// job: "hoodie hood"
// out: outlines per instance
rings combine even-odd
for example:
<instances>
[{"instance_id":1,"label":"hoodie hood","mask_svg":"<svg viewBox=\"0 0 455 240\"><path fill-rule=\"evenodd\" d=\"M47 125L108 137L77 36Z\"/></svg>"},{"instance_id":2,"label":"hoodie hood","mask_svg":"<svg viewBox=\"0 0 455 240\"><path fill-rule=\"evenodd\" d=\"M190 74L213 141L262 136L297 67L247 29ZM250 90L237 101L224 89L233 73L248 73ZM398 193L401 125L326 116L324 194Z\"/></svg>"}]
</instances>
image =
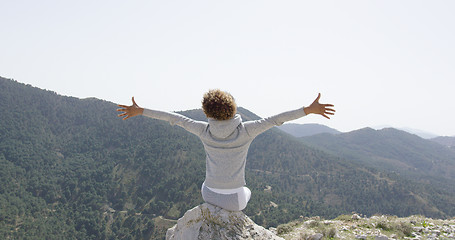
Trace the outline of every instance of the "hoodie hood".
<instances>
[{"instance_id":1,"label":"hoodie hood","mask_svg":"<svg viewBox=\"0 0 455 240\"><path fill-rule=\"evenodd\" d=\"M214 136L218 138L226 138L232 134L237 128L242 121L240 114L236 114L233 119L223 120L218 120L210 118L208 119L209 127L209 132Z\"/></svg>"}]
</instances>

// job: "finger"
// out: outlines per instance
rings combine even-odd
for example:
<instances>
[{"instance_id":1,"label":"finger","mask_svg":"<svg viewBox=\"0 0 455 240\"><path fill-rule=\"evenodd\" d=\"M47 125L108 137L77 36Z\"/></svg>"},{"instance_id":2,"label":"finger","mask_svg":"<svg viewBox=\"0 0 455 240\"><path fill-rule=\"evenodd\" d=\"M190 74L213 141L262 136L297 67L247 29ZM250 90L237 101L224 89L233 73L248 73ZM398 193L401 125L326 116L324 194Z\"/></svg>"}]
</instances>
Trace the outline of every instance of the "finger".
<instances>
[{"instance_id":1,"label":"finger","mask_svg":"<svg viewBox=\"0 0 455 240\"><path fill-rule=\"evenodd\" d=\"M330 117L326 116L328 115L322 114L321 113L322 116L328 119L330 119Z\"/></svg>"},{"instance_id":2,"label":"finger","mask_svg":"<svg viewBox=\"0 0 455 240\"><path fill-rule=\"evenodd\" d=\"M318 95L314 102L319 102L319 100L321 96L321 95L319 92Z\"/></svg>"},{"instance_id":3,"label":"finger","mask_svg":"<svg viewBox=\"0 0 455 240\"><path fill-rule=\"evenodd\" d=\"M120 109L116 109L116 111L126 111L126 109L124 108L118 108Z\"/></svg>"},{"instance_id":4,"label":"finger","mask_svg":"<svg viewBox=\"0 0 455 240\"><path fill-rule=\"evenodd\" d=\"M326 108L325 111L336 112L334 109Z\"/></svg>"},{"instance_id":5,"label":"finger","mask_svg":"<svg viewBox=\"0 0 455 240\"><path fill-rule=\"evenodd\" d=\"M334 107L334 105L332 104L323 104L323 106L328 107Z\"/></svg>"},{"instance_id":6,"label":"finger","mask_svg":"<svg viewBox=\"0 0 455 240\"><path fill-rule=\"evenodd\" d=\"M122 113L124 114L119 114L116 116L121 117L128 115L127 113Z\"/></svg>"},{"instance_id":7,"label":"finger","mask_svg":"<svg viewBox=\"0 0 455 240\"><path fill-rule=\"evenodd\" d=\"M137 103L135 102L134 95L132 98L133 105L138 107Z\"/></svg>"},{"instance_id":8,"label":"finger","mask_svg":"<svg viewBox=\"0 0 455 240\"><path fill-rule=\"evenodd\" d=\"M116 105L119 107L124 108L128 108L130 106L122 105Z\"/></svg>"}]
</instances>

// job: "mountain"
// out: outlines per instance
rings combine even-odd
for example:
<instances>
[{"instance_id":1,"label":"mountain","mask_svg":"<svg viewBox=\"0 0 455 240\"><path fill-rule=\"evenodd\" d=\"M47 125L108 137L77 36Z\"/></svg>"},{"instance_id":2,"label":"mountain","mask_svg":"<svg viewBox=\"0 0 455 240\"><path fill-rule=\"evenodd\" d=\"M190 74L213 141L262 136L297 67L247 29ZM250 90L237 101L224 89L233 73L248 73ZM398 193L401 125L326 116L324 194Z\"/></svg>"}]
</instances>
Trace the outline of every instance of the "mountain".
<instances>
[{"instance_id":1,"label":"mountain","mask_svg":"<svg viewBox=\"0 0 455 240\"><path fill-rule=\"evenodd\" d=\"M411 174L420 176L424 175L436 177L443 177L448 179L455 180L455 152L430 140L423 139L415 135L397 129L389 128L378 130L374 130L370 128L365 128L359 130L337 135L322 134L300 139L305 143L344 157L358 163L366 164L384 170L401 172L403 174Z\"/></svg>"},{"instance_id":2,"label":"mountain","mask_svg":"<svg viewBox=\"0 0 455 240\"><path fill-rule=\"evenodd\" d=\"M451 195L455 193L455 151L430 140L424 139L412 134L399 130L391 128L379 130L374 130L370 128L366 128L354 131L337 135L323 134L301 138L301 141L306 144L349 160L354 163L374 168L381 172L394 173L400 176L405 181L409 181L420 184L425 185L439 193ZM446 198L441 195L441 199L434 199L434 201L440 201Z\"/></svg>"},{"instance_id":3,"label":"mountain","mask_svg":"<svg viewBox=\"0 0 455 240\"><path fill-rule=\"evenodd\" d=\"M320 124L300 124L290 123L286 123L278 127L281 130L296 137L301 137L310 136L322 133L338 134L341 133L337 130Z\"/></svg>"},{"instance_id":4,"label":"mountain","mask_svg":"<svg viewBox=\"0 0 455 240\"><path fill-rule=\"evenodd\" d=\"M0 217L0 237L4 239L38 238L43 239L162 239L167 229L188 210L204 202L199 191L205 175L205 154L201 142L193 135L166 122L143 117L137 117L124 121L117 117L116 104L95 98L83 99L61 96L54 92L40 89L0 77ZM269 227L288 222L301 216L321 216L329 218L354 211L368 215L380 213L402 216L420 214L435 217L455 216L455 194L425 182L410 181L397 174L378 170L314 148L275 128L258 136L251 145L246 168L247 185L252 191L252 199L244 212L257 224ZM204 115L200 109L182 112L182 114L204 120ZM245 120L258 119L255 114L243 108L238 108Z\"/></svg>"},{"instance_id":5,"label":"mountain","mask_svg":"<svg viewBox=\"0 0 455 240\"><path fill-rule=\"evenodd\" d=\"M438 137L429 139L440 144L448 147L452 149L455 149L455 137L442 136Z\"/></svg>"},{"instance_id":6,"label":"mountain","mask_svg":"<svg viewBox=\"0 0 455 240\"><path fill-rule=\"evenodd\" d=\"M405 128L399 128L399 130L402 130L412 134L414 134L420 137L425 139L429 139L437 137L437 135L429 132L417 129L409 128L403 127Z\"/></svg>"},{"instance_id":7,"label":"mountain","mask_svg":"<svg viewBox=\"0 0 455 240\"><path fill-rule=\"evenodd\" d=\"M437 135L433 133L418 129L406 127L397 128L390 125L377 125L379 126L374 126L371 128L378 130L386 129L388 128L392 128L408 132L408 133L413 134L425 139L431 139L437 137Z\"/></svg>"}]
</instances>

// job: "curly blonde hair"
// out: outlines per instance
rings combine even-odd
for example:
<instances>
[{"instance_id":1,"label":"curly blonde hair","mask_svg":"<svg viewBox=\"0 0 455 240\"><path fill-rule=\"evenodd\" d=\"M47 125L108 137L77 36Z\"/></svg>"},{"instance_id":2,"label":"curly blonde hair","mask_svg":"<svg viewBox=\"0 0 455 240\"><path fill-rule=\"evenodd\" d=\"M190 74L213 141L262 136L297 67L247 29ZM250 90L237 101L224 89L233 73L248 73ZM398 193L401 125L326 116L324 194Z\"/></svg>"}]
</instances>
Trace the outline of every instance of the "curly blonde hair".
<instances>
[{"instance_id":1,"label":"curly blonde hair","mask_svg":"<svg viewBox=\"0 0 455 240\"><path fill-rule=\"evenodd\" d=\"M204 112L208 118L212 118L218 120L227 120L232 118L236 115L237 107L235 101L232 95L227 92L216 89L212 89L205 93L203 97L202 104L202 108Z\"/></svg>"}]
</instances>

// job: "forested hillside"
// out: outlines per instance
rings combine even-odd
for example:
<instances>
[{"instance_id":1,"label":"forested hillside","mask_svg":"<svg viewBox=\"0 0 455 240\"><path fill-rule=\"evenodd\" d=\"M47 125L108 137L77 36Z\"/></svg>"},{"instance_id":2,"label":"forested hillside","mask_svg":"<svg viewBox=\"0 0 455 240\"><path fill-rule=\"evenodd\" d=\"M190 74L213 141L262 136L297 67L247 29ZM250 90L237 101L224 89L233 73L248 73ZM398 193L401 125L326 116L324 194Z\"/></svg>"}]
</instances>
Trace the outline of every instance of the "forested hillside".
<instances>
[{"instance_id":1,"label":"forested hillside","mask_svg":"<svg viewBox=\"0 0 455 240\"><path fill-rule=\"evenodd\" d=\"M444 178L455 182L455 152L454 150L430 140L424 139L415 135L399 130L391 128L376 130L367 128L337 135L322 134L308 137L300 138L304 143L332 153L362 164L369 164L380 169L399 172L405 175L411 175L420 177L425 176L440 178Z\"/></svg>"},{"instance_id":2,"label":"forested hillside","mask_svg":"<svg viewBox=\"0 0 455 240\"><path fill-rule=\"evenodd\" d=\"M196 137L180 128L161 121L142 117L138 117L124 121L117 117L116 104L98 99L81 99L66 97L7 79L0 78L0 219L0 238L26 239L30 238L55 239L162 239L166 226L166 219L178 219L188 209L202 203L199 189L205 177L205 157L202 145ZM318 215L329 218L354 211L368 215L379 213L398 215L422 214L434 217L454 216L455 195L419 182L405 181L397 174L382 172L305 145L276 128L258 136L251 146L247 166L247 183L253 193L250 203L244 212L257 223L264 226L276 226L302 216ZM204 119L203 111L193 110L182 113L195 118ZM239 109L245 119L259 118L245 109Z\"/></svg>"},{"instance_id":3,"label":"forested hillside","mask_svg":"<svg viewBox=\"0 0 455 240\"><path fill-rule=\"evenodd\" d=\"M440 144L448 147L454 150L455 150L455 136L450 137L446 136L442 136L440 137L432 138L431 140Z\"/></svg>"},{"instance_id":4,"label":"forested hillside","mask_svg":"<svg viewBox=\"0 0 455 240\"><path fill-rule=\"evenodd\" d=\"M354 131L337 135L322 134L299 139L306 144L349 160L360 165L371 167L383 172L392 172L398 174L400 178L408 181L413 182L432 190L434 195L429 195L427 199L432 199L433 202L447 203L446 213L450 216L455 216L455 204L454 200L455 192L455 153L454 149L437 143L433 140L428 140L407 132L391 128L376 130L369 128L365 128Z\"/></svg>"}]
</instances>

